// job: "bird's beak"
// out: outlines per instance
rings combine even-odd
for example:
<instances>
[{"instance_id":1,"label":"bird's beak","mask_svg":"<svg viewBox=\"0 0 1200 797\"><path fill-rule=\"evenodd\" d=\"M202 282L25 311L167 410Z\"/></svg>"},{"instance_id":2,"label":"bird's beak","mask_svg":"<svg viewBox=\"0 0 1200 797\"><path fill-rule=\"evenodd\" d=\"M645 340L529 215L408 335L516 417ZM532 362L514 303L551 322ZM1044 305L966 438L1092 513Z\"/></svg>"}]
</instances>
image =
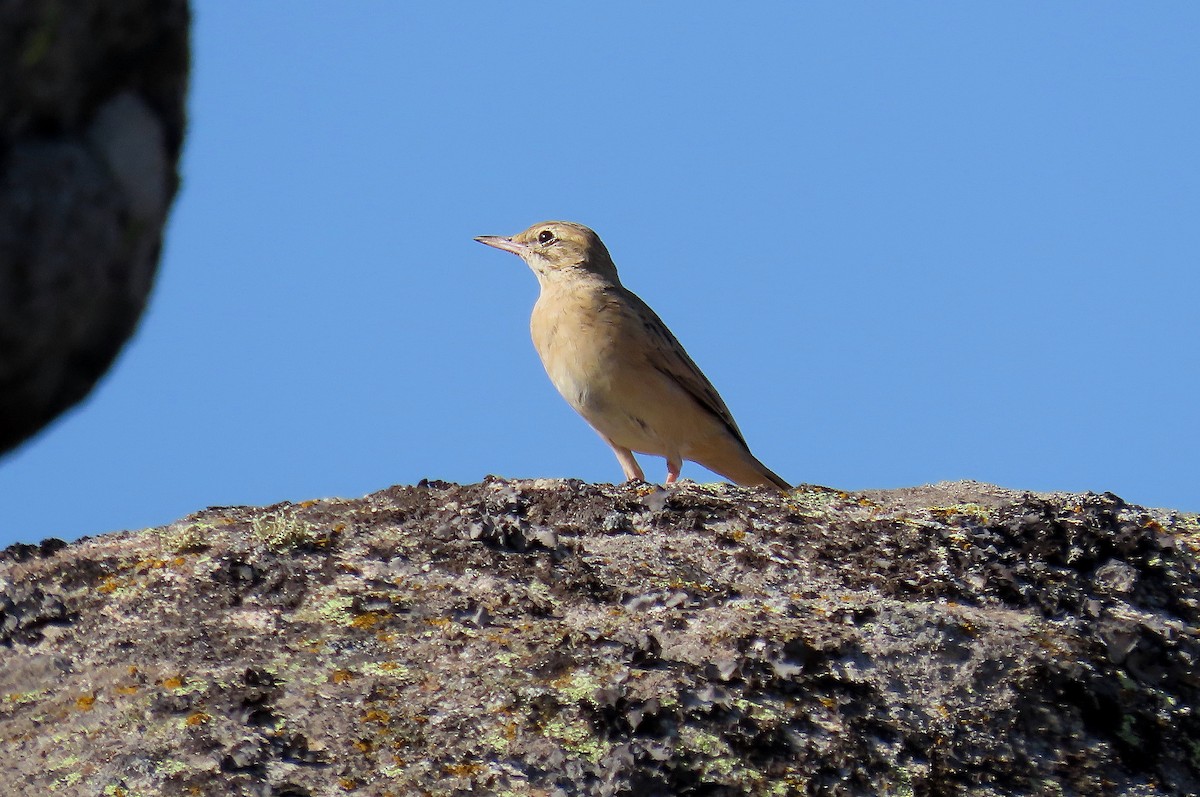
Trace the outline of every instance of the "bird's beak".
<instances>
[{"instance_id":1,"label":"bird's beak","mask_svg":"<svg viewBox=\"0 0 1200 797\"><path fill-rule=\"evenodd\" d=\"M499 236L478 236L474 240L489 246L521 256L525 253L526 249L525 245L514 241L510 238Z\"/></svg>"}]
</instances>

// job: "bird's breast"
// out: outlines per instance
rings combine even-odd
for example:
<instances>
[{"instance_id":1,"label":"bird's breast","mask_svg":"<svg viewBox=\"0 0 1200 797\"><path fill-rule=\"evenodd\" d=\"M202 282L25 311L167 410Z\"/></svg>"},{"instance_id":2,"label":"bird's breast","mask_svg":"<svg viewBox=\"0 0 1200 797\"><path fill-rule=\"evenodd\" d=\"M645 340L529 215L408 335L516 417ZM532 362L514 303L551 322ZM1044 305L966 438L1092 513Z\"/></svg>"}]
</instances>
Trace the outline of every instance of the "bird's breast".
<instances>
[{"instance_id":1,"label":"bird's breast","mask_svg":"<svg viewBox=\"0 0 1200 797\"><path fill-rule=\"evenodd\" d=\"M619 319L604 303L588 295L544 293L535 306L531 320L531 334L535 347L552 382L565 399L577 410L586 415L588 410L605 404L616 372L621 368L618 349Z\"/></svg>"},{"instance_id":2,"label":"bird's breast","mask_svg":"<svg viewBox=\"0 0 1200 797\"><path fill-rule=\"evenodd\" d=\"M648 365L642 324L620 297L603 292L559 293L543 291L531 318L531 335L549 378L563 397L587 422L614 444L646 453L673 454L674 447L664 442L662 432L674 422L662 415L674 415L677 403L661 372Z\"/></svg>"}]
</instances>

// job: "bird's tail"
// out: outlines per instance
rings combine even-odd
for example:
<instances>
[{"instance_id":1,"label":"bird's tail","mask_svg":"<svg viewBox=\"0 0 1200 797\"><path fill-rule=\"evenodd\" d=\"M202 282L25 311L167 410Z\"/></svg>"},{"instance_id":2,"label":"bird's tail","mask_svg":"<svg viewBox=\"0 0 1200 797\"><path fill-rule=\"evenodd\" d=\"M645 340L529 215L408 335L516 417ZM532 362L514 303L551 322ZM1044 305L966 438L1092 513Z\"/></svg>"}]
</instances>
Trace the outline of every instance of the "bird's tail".
<instances>
[{"instance_id":1,"label":"bird's tail","mask_svg":"<svg viewBox=\"0 0 1200 797\"><path fill-rule=\"evenodd\" d=\"M721 475L740 486L750 487L765 486L773 487L785 492L793 489L791 485L756 458L746 449L741 456L734 458L724 457L719 461L699 461L701 465Z\"/></svg>"}]
</instances>

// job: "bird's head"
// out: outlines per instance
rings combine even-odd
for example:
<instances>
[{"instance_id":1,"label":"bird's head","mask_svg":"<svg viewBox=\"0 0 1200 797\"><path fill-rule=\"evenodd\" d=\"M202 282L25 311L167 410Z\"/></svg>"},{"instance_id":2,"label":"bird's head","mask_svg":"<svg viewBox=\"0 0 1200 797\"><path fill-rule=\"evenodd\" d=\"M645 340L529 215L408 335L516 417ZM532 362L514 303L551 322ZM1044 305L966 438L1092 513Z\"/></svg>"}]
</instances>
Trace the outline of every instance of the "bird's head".
<instances>
[{"instance_id":1,"label":"bird's head","mask_svg":"<svg viewBox=\"0 0 1200 797\"><path fill-rule=\"evenodd\" d=\"M595 232L580 224L562 221L548 221L534 225L513 237L491 236L478 236L475 240L490 246L516 254L528 264L543 285L550 281L588 276L597 277L619 285L616 268L604 244Z\"/></svg>"}]
</instances>

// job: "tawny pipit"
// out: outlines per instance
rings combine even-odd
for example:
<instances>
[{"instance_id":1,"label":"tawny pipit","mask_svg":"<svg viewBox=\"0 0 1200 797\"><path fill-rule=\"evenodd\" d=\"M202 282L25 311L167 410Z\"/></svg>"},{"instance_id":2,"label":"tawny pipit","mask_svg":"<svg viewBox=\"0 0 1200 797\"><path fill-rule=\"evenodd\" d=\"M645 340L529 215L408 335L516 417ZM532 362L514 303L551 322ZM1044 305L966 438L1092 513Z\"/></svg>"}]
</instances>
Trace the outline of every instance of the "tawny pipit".
<instances>
[{"instance_id":1,"label":"tawny pipit","mask_svg":"<svg viewBox=\"0 0 1200 797\"><path fill-rule=\"evenodd\" d=\"M615 265L602 241L591 229L571 222L551 221L535 225L513 237L479 236L476 241L519 255L535 273L541 288L531 319L531 336L549 377L562 396L612 447L628 480L645 478L632 452L663 456L667 461L667 484L676 481L684 459L694 461L742 486L773 486L787 491L790 485L755 458L721 397L658 316L644 302L620 283Z\"/></svg>"}]
</instances>

